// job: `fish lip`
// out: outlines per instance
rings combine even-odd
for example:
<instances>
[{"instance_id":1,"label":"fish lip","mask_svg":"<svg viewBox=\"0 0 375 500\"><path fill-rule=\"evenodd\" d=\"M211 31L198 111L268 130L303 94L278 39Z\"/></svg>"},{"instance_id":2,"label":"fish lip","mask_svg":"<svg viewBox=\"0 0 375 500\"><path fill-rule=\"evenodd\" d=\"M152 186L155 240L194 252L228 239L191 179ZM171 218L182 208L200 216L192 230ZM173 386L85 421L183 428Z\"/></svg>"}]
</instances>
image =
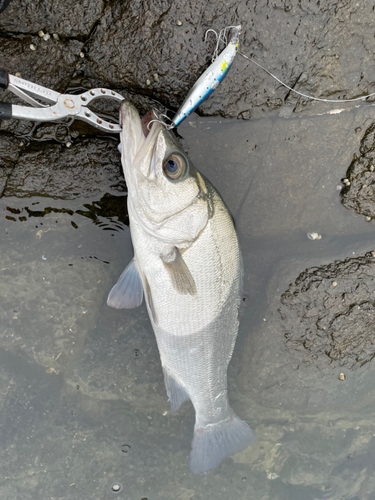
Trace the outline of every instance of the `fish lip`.
<instances>
[{"instance_id":1,"label":"fish lip","mask_svg":"<svg viewBox=\"0 0 375 500\"><path fill-rule=\"evenodd\" d=\"M158 136L163 127L159 121L157 111L153 109L141 118L134 105L128 101L124 100L121 104L120 109L120 125L122 126L121 139L121 144L122 161L124 170L139 172L142 176L148 178L151 172L152 159L157 141Z\"/></svg>"},{"instance_id":2,"label":"fish lip","mask_svg":"<svg viewBox=\"0 0 375 500\"><path fill-rule=\"evenodd\" d=\"M149 112L144 115L141 119L142 131L146 139L150 131L149 125L153 120L157 120L160 118L159 117L155 109L151 109Z\"/></svg>"}]
</instances>

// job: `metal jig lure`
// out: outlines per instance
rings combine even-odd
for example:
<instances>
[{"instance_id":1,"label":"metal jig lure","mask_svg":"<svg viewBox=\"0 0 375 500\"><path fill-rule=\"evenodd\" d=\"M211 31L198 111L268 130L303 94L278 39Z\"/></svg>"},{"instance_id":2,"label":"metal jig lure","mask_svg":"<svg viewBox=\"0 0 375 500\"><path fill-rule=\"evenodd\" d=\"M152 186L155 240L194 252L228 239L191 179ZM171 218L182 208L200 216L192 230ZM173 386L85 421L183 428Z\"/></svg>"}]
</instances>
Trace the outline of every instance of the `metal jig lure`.
<instances>
[{"instance_id":1,"label":"metal jig lure","mask_svg":"<svg viewBox=\"0 0 375 500\"><path fill-rule=\"evenodd\" d=\"M195 83L188 94L184 102L181 106L172 120L171 124L166 126L169 129L176 127L200 105L218 86L228 72L233 62L239 47L239 36L241 32L241 25L233 26L223 29L218 37L217 45L214 53L213 62ZM231 37L229 42L225 49L217 57L218 46L224 35L225 38L225 32L231 28Z\"/></svg>"}]
</instances>

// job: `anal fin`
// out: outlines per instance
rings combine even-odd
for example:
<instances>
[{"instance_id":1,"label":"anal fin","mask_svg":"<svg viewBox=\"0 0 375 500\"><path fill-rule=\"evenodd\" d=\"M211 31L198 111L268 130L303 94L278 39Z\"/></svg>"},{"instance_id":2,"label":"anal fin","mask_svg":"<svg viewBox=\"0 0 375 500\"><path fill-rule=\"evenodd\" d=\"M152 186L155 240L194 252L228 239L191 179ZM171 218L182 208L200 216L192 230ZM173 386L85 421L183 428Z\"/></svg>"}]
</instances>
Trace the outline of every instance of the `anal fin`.
<instances>
[{"instance_id":1,"label":"anal fin","mask_svg":"<svg viewBox=\"0 0 375 500\"><path fill-rule=\"evenodd\" d=\"M182 403L190 399L189 396L184 387L183 387L177 382L175 380L172 376L168 374L167 369L163 368L165 385L168 397L171 404L171 409L172 413L176 412L180 407Z\"/></svg>"}]
</instances>

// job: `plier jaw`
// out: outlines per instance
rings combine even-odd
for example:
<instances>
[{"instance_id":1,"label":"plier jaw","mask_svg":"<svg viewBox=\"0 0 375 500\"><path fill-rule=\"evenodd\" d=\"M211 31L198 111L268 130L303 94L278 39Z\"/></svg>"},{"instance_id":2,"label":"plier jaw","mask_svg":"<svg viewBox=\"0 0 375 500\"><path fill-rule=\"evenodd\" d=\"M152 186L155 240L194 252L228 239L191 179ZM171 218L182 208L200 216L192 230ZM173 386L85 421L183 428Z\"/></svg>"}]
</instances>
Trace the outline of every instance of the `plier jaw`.
<instances>
[{"instance_id":1,"label":"plier jaw","mask_svg":"<svg viewBox=\"0 0 375 500\"><path fill-rule=\"evenodd\" d=\"M9 90L33 106L29 107L0 102L0 119L10 119L14 118L24 120L43 122L52 121L57 121L66 118L76 118L90 124L101 131L113 133L120 133L121 129L120 125L115 123L111 123L101 118L88 108L87 105L94 100L100 98L108 98L116 100L120 102L124 100L121 95L112 90L100 88L92 89L79 95L71 94L61 94L57 92L9 74L4 70L0 70L0 88ZM36 98L48 104L43 104L34 98Z\"/></svg>"}]
</instances>

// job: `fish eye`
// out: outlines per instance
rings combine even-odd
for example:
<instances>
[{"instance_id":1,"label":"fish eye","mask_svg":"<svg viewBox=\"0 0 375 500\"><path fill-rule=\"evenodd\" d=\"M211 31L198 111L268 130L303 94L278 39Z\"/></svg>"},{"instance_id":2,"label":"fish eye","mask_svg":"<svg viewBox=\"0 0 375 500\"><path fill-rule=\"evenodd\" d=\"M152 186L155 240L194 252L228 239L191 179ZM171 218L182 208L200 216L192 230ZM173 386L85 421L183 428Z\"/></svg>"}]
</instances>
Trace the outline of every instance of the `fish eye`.
<instances>
[{"instance_id":1,"label":"fish eye","mask_svg":"<svg viewBox=\"0 0 375 500\"><path fill-rule=\"evenodd\" d=\"M187 167L186 160L183 156L177 153L173 153L163 162L163 170L165 174L169 179L173 180L177 180L181 179L184 175Z\"/></svg>"}]
</instances>

